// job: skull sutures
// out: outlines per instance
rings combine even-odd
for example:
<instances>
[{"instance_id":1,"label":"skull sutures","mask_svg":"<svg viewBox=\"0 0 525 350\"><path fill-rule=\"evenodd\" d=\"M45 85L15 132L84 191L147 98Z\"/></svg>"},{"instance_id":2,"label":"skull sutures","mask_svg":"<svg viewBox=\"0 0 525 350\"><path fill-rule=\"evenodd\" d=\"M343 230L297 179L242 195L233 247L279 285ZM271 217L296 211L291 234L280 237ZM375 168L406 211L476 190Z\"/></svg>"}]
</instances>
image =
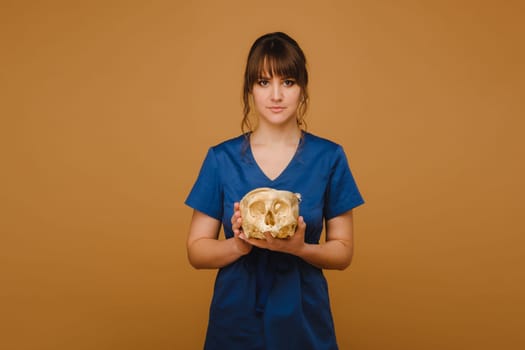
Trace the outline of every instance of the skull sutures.
<instances>
[{"instance_id":1,"label":"skull sutures","mask_svg":"<svg viewBox=\"0 0 525 350\"><path fill-rule=\"evenodd\" d=\"M295 233L299 211L300 194L287 191L277 190L269 188L258 188L251 191L244 196L240 203L240 208L242 219L242 226L244 234L248 238L252 238L265 239L264 232L268 232L275 238L286 238L291 236Z\"/></svg>"}]
</instances>

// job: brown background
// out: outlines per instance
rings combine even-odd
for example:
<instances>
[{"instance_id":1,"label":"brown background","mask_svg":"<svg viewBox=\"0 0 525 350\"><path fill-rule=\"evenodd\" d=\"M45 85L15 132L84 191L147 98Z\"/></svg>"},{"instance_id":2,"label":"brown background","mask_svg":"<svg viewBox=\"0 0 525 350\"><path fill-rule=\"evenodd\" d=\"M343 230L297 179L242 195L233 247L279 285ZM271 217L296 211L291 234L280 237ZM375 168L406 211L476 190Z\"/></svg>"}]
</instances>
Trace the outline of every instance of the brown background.
<instances>
[{"instance_id":1,"label":"brown background","mask_svg":"<svg viewBox=\"0 0 525 350\"><path fill-rule=\"evenodd\" d=\"M194 271L186 261L185 240L191 212L183 203L209 146L239 134L241 77L246 53L256 36L281 29L297 39L307 54L311 73L311 108L308 116L309 130L343 144L367 204L355 211L356 251L352 267L344 272L327 271L340 349L523 349L524 341L525 297L523 199L525 194L524 95L524 6L522 1L195 1L2 1L0 5L0 144L1 148L0 197L0 349L40 349L201 349L215 271Z\"/></svg>"}]
</instances>

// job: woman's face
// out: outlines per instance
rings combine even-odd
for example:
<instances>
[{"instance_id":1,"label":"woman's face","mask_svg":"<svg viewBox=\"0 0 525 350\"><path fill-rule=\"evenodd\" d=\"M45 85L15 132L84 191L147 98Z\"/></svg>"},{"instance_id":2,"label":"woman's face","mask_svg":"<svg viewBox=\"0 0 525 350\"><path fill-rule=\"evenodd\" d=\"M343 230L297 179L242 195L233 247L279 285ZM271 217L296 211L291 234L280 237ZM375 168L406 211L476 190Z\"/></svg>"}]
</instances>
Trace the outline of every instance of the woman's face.
<instances>
[{"instance_id":1,"label":"woman's face","mask_svg":"<svg viewBox=\"0 0 525 350\"><path fill-rule=\"evenodd\" d=\"M259 123L267 123L275 125L281 125L286 124L292 121L296 124L297 111L301 95L301 88L292 78L276 76L270 77L268 73L264 73L254 85L252 92L254 100L254 106L259 118Z\"/></svg>"}]
</instances>

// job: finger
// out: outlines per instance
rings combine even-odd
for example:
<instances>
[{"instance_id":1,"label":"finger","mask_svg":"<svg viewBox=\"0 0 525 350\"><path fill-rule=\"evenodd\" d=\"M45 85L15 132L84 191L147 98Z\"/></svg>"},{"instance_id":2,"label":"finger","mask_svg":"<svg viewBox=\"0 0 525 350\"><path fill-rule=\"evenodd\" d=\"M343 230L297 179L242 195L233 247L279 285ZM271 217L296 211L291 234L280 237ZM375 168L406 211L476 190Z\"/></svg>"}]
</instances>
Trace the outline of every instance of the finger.
<instances>
[{"instance_id":1,"label":"finger","mask_svg":"<svg viewBox=\"0 0 525 350\"><path fill-rule=\"evenodd\" d=\"M233 225L237 222L240 217L240 213L239 212L235 212L232 217L231 220L232 225Z\"/></svg>"},{"instance_id":2,"label":"finger","mask_svg":"<svg viewBox=\"0 0 525 350\"><path fill-rule=\"evenodd\" d=\"M243 233L242 235L245 237L244 240L247 244L261 248L268 248L268 246L267 241L266 241L262 239L250 238L246 238Z\"/></svg>"},{"instance_id":3,"label":"finger","mask_svg":"<svg viewBox=\"0 0 525 350\"><path fill-rule=\"evenodd\" d=\"M248 242L249 240L246 236L242 230L234 230L234 237L241 240L245 242Z\"/></svg>"},{"instance_id":4,"label":"finger","mask_svg":"<svg viewBox=\"0 0 525 350\"><path fill-rule=\"evenodd\" d=\"M264 237L265 235L266 240L268 243L272 243L274 239L274 238L271 234L270 232L264 232Z\"/></svg>"},{"instance_id":5,"label":"finger","mask_svg":"<svg viewBox=\"0 0 525 350\"><path fill-rule=\"evenodd\" d=\"M232 230L235 232L242 232L242 226L239 224L235 223L232 227Z\"/></svg>"},{"instance_id":6,"label":"finger","mask_svg":"<svg viewBox=\"0 0 525 350\"><path fill-rule=\"evenodd\" d=\"M239 230L243 229L242 228L242 220L241 218L237 218L235 222L233 224L233 228Z\"/></svg>"},{"instance_id":7,"label":"finger","mask_svg":"<svg viewBox=\"0 0 525 350\"><path fill-rule=\"evenodd\" d=\"M306 229L306 224L303 217L301 215L298 219L297 231L300 232L304 233Z\"/></svg>"}]
</instances>

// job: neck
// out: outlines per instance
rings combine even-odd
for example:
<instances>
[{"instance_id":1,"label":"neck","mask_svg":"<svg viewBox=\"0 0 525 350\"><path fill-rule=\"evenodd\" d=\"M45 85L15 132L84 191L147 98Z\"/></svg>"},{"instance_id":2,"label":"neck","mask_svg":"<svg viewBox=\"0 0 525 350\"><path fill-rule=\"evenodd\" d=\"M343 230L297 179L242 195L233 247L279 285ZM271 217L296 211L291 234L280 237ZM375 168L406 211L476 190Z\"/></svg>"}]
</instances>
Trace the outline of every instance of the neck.
<instances>
[{"instance_id":1,"label":"neck","mask_svg":"<svg viewBox=\"0 0 525 350\"><path fill-rule=\"evenodd\" d=\"M258 126L256 130L252 133L250 137L252 144L290 144L297 145L301 137L301 130L294 121L294 125L290 124L289 126L273 126L262 124Z\"/></svg>"}]
</instances>

